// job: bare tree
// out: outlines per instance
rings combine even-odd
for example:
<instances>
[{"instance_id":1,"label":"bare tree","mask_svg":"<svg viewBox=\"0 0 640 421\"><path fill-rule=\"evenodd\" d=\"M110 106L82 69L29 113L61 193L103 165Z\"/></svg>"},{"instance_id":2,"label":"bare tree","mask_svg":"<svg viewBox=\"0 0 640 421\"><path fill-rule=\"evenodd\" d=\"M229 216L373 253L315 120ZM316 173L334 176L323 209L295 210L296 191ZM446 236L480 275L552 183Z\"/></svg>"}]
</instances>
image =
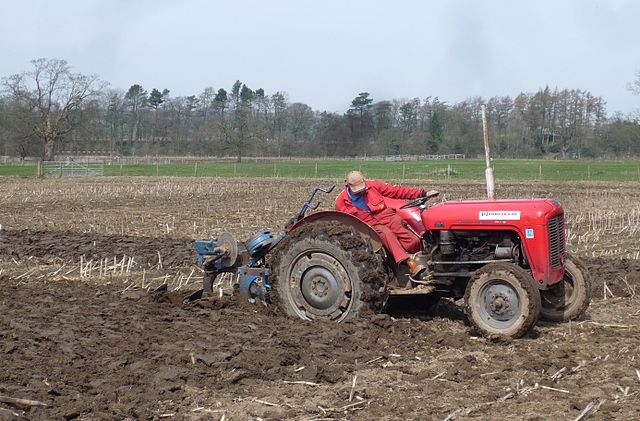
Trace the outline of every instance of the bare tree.
<instances>
[{"instance_id":1,"label":"bare tree","mask_svg":"<svg viewBox=\"0 0 640 421\"><path fill-rule=\"evenodd\" d=\"M126 110L125 93L119 90L108 90L102 98L103 103L106 137L109 143L108 147L111 156L116 152L122 153L122 141L125 136L126 130ZM121 148L116 151L116 144Z\"/></svg>"},{"instance_id":2,"label":"bare tree","mask_svg":"<svg viewBox=\"0 0 640 421\"><path fill-rule=\"evenodd\" d=\"M305 104L297 102L290 105L287 109L288 122L287 123L288 129L293 139L293 143L297 146L301 142L310 139L313 127L315 116L313 109Z\"/></svg>"},{"instance_id":3,"label":"bare tree","mask_svg":"<svg viewBox=\"0 0 640 421\"><path fill-rule=\"evenodd\" d=\"M250 149L252 142L260 139L260 135L257 129L255 122L251 117L251 109L245 106L239 106L232 117L228 119L222 118L218 120L217 126L221 136L224 148L232 151L236 157L237 163L242 162L243 155Z\"/></svg>"},{"instance_id":4,"label":"bare tree","mask_svg":"<svg viewBox=\"0 0 640 421\"><path fill-rule=\"evenodd\" d=\"M13 75L2 79L2 87L8 94L16 105L14 109L15 117L25 122L24 126L29 133L24 133L25 138L35 135L43 144L43 160L54 160L56 142L60 141L77 126L76 116L85 101L93 97L97 97L106 85L95 76L89 76L71 72L70 68L65 60L41 58L30 62L33 66L32 70Z\"/></svg>"}]
</instances>

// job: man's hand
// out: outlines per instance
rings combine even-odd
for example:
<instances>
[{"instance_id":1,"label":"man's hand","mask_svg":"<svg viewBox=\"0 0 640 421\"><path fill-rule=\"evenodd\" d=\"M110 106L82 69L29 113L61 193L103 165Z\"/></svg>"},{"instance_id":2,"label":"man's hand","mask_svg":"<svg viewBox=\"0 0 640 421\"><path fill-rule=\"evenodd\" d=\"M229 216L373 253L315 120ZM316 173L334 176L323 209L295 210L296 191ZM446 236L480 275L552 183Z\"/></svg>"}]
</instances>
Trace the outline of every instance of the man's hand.
<instances>
[{"instance_id":1,"label":"man's hand","mask_svg":"<svg viewBox=\"0 0 640 421\"><path fill-rule=\"evenodd\" d=\"M427 190L423 196L424 197L428 198L435 197L439 195L439 192L436 190L429 190L428 192Z\"/></svg>"}]
</instances>

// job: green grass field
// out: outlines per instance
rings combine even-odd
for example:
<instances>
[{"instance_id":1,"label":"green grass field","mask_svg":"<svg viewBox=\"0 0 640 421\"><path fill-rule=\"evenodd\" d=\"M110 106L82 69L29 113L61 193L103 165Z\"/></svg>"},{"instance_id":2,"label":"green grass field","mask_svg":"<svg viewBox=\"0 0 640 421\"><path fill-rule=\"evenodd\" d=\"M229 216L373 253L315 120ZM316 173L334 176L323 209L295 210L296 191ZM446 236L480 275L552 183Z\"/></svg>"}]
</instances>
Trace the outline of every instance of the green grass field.
<instances>
[{"instance_id":1,"label":"green grass field","mask_svg":"<svg viewBox=\"0 0 640 421\"><path fill-rule=\"evenodd\" d=\"M35 176L37 173L37 168L35 164L16 165L0 164L0 176L5 176L9 175L18 176Z\"/></svg>"},{"instance_id":2,"label":"green grass field","mask_svg":"<svg viewBox=\"0 0 640 421\"><path fill-rule=\"evenodd\" d=\"M116 176L243 177L271 177L342 178L350 169L361 169L368 178L390 179L435 179L446 178L466 180L484 180L485 164L484 160L419 161L393 162L354 160L289 160L270 163L211 163L145 164L105 165L104 169L105 175ZM496 180L515 181L537 180L552 181L640 181L640 161L581 161L515 160L494 160L494 171ZM0 175L36 176L36 165L0 165Z\"/></svg>"}]
</instances>

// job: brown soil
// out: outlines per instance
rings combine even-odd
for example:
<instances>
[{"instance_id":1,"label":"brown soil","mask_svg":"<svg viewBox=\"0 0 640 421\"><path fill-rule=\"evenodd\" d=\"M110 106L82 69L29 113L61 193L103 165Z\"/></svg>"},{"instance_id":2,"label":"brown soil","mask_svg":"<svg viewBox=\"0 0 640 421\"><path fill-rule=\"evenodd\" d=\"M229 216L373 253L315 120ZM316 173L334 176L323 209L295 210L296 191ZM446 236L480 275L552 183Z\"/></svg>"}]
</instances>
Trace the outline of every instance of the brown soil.
<instances>
[{"instance_id":1,"label":"brown soil","mask_svg":"<svg viewBox=\"0 0 640 421\"><path fill-rule=\"evenodd\" d=\"M46 261L64 261L78 259L83 255L86 260L112 258L116 256L124 256L133 257L138 266L156 266L160 261L164 267L188 266L196 261L197 257L194 242L188 239L180 240L165 238L155 238L68 232L42 231L28 229L16 230L9 229L0 232L0 255L12 256L18 259L27 258L33 256Z\"/></svg>"},{"instance_id":2,"label":"brown soil","mask_svg":"<svg viewBox=\"0 0 640 421\"><path fill-rule=\"evenodd\" d=\"M195 256L191 240L199 235L188 230L195 223L213 234L227 228L240 238L260 227L276 227L296 210L305 193L294 189L279 217L271 219L241 199L244 187L218 180L230 199L212 205L220 229L214 229L197 200L190 207L195 187L182 180L170 180L179 186L159 209L156 181L147 181L141 193L124 189L107 200L98 193L88 206L80 192L89 187L119 192L121 180L62 182L66 192L62 198L55 186L32 180L4 179L4 188L14 194L2 196L0 244L0 396L40 400L48 406L28 408L0 402L0 408L25 412L23 419L353 419L444 419L519 420L574 419L592 404L586 419L640 419L640 373L640 308L634 295L640 284L640 260L629 258L639 249L633 225L613 239L617 221L634 214L638 186L589 186L606 190L615 214L599 214L591 208L565 185L543 187L561 193L575 214L569 220L576 236L570 239L586 261L594 283L594 300L585 320L568 324L539 324L524 339L498 343L472 335L460 304L445 300L428 310L370 316L340 324L305 322L287 317L276 307L252 304L240 297L225 294L194 303L183 303L183 298L197 283L191 282L187 290L167 291L142 288L143 271L173 274L178 271L190 274ZM130 273L80 276L77 268L81 254L86 261L128 255L137 263ZM121 212L129 197L136 200L135 214L147 215L138 228L123 229L116 219L132 216ZM169 220L175 215L175 226L188 228L163 233L153 218ZM279 181L259 181L261 190L280 191ZM452 184L446 187L458 192L476 186ZM105 224L86 229L98 213ZM578 243L578 235L587 240L604 239L594 245ZM245 213L246 224L237 221L237 208ZM514 196L530 187L513 185ZM308 190L315 182L296 183ZM611 293L604 299L605 283ZM164 264L159 269L158 251ZM18 193L26 188L32 195Z\"/></svg>"}]
</instances>

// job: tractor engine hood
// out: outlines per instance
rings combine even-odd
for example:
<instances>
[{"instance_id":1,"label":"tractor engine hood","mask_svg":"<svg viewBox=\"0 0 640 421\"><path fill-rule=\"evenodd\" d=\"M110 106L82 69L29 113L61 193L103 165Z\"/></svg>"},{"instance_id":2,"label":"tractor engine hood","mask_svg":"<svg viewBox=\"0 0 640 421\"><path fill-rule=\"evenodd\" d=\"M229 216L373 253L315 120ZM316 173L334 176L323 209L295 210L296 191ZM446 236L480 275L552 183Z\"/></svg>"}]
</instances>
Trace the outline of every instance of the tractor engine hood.
<instances>
[{"instance_id":1,"label":"tractor engine hood","mask_svg":"<svg viewBox=\"0 0 640 421\"><path fill-rule=\"evenodd\" d=\"M535 199L531 200L464 201L452 201L440 203L432 206L422 213L422 217L425 228L432 230L444 230L467 229L479 226L491 226L495 229L508 226L515 227L542 225L551 217L563 213L562 207L557 201L549 199Z\"/></svg>"},{"instance_id":2,"label":"tractor engine hood","mask_svg":"<svg viewBox=\"0 0 640 421\"><path fill-rule=\"evenodd\" d=\"M471 201L447 202L434 205L421 214L424 225L428 230L481 231L511 230L518 233L534 278L539 284L540 289L563 280L565 252L564 215L562 206L556 201L549 199L529 200Z\"/></svg>"}]
</instances>

